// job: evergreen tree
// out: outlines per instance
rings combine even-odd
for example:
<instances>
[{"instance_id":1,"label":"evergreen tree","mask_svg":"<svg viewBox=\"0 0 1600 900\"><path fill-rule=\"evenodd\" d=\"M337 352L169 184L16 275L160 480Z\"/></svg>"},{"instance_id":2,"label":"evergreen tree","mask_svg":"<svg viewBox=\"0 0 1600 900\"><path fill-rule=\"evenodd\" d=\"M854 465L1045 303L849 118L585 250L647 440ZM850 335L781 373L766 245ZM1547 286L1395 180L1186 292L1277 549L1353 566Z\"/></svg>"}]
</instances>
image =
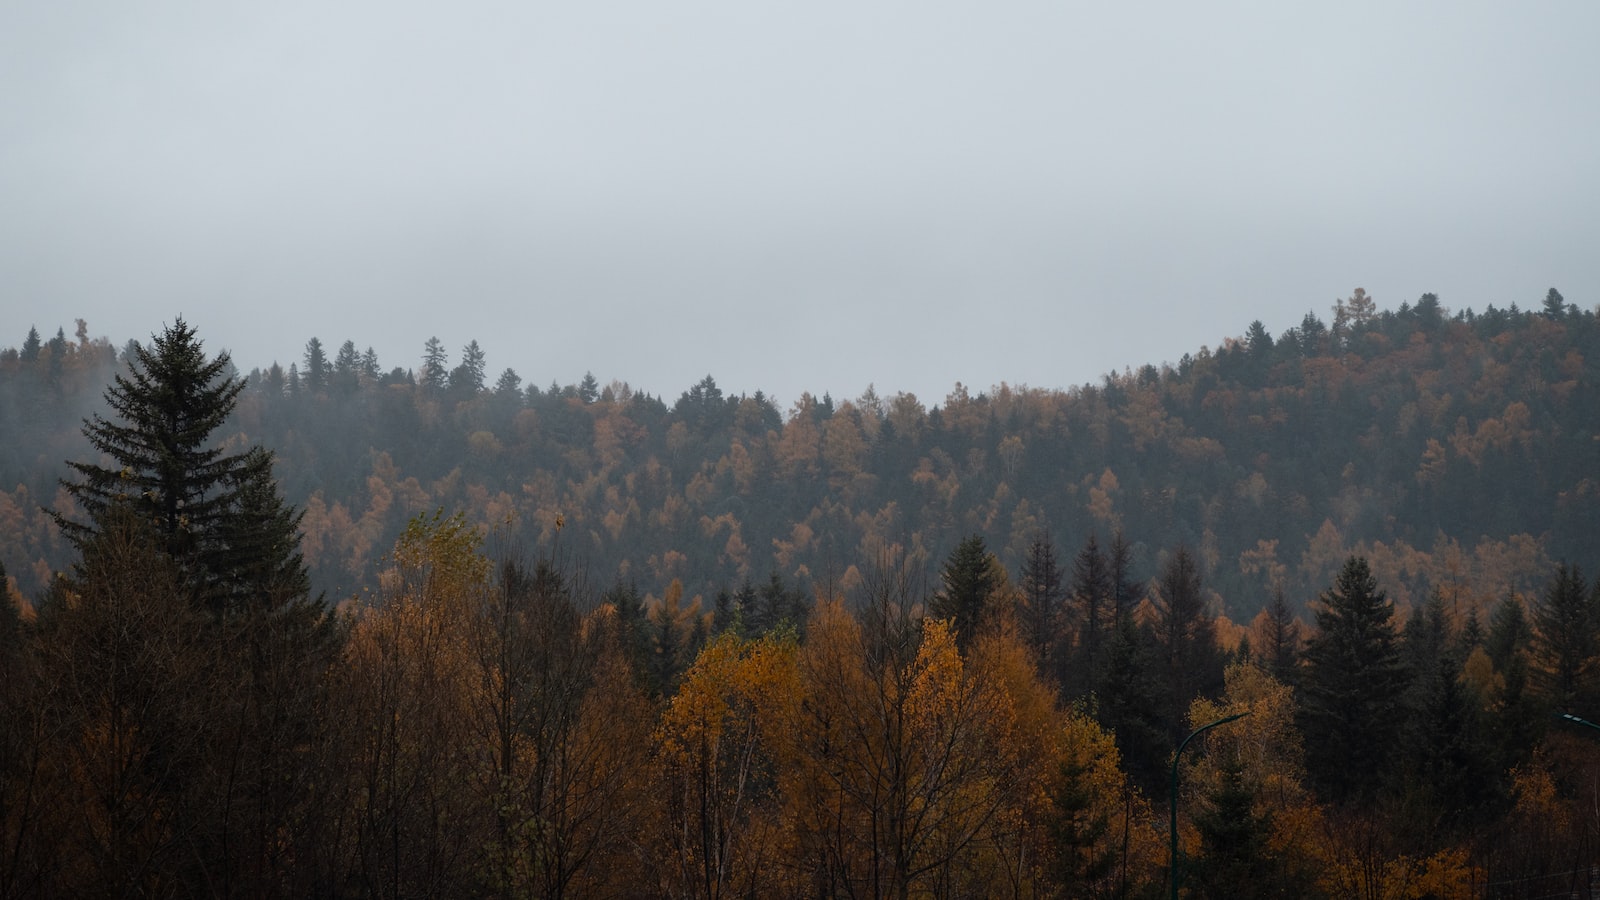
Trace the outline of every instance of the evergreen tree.
<instances>
[{"instance_id":1,"label":"evergreen tree","mask_svg":"<svg viewBox=\"0 0 1600 900\"><path fill-rule=\"evenodd\" d=\"M773 624L766 621L758 605L758 593L748 577L733 595L733 604L744 633L748 635L759 635Z\"/></svg>"},{"instance_id":2,"label":"evergreen tree","mask_svg":"<svg viewBox=\"0 0 1600 900\"><path fill-rule=\"evenodd\" d=\"M1255 795L1245 780L1243 762L1234 754L1221 763L1221 783L1204 798L1205 804L1193 819L1201 841L1201 857L1188 863L1181 882L1191 896L1229 900L1283 897L1283 879L1269 852L1270 817L1255 811Z\"/></svg>"},{"instance_id":3,"label":"evergreen tree","mask_svg":"<svg viewBox=\"0 0 1600 900\"><path fill-rule=\"evenodd\" d=\"M613 587L601 597L602 603L610 604L615 609L621 635L636 678L644 685L648 677L651 657L651 639L650 624L646 618L642 599L635 582L624 582L619 578Z\"/></svg>"},{"instance_id":4,"label":"evergreen tree","mask_svg":"<svg viewBox=\"0 0 1600 900\"><path fill-rule=\"evenodd\" d=\"M974 638L983 619L992 591L998 586L985 542L981 536L974 534L961 542L946 560L940 574L942 590L936 593L928 606L933 616L952 620L959 645L964 651Z\"/></svg>"},{"instance_id":5,"label":"evergreen tree","mask_svg":"<svg viewBox=\"0 0 1600 900\"><path fill-rule=\"evenodd\" d=\"M1096 785L1092 783L1093 760L1062 759L1055 777L1046 789L1050 804L1045 815L1046 826L1054 851L1047 867L1047 878L1060 889L1087 892L1090 885L1103 880L1112 872L1117 860L1114 848L1103 846L1112 823L1103 810L1096 808Z\"/></svg>"},{"instance_id":6,"label":"evergreen tree","mask_svg":"<svg viewBox=\"0 0 1600 900\"><path fill-rule=\"evenodd\" d=\"M82 480L61 482L91 521L84 524L52 512L59 524L80 548L115 502L125 502L134 514L153 523L166 551L182 563L193 563L208 549L203 542L232 511L246 467L244 454L228 454L209 443L211 434L227 420L244 383L225 374L231 362L226 353L208 361L193 330L181 318L155 338L152 349L140 346L126 376L118 374L104 396L119 421L110 421L96 414L83 430L93 448L113 458L113 468L85 462L68 462Z\"/></svg>"},{"instance_id":7,"label":"evergreen tree","mask_svg":"<svg viewBox=\"0 0 1600 900\"><path fill-rule=\"evenodd\" d=\"M450 372L448 385L451 393L461 400L471 399L483 391L486 377L486 356L474 338L464 347L461 363Z\"/></svg>"},{"instance_id":8,"label":"evergreen tree","mask_svg":"<svg viewBox=\"0 0 1600 900\"><path fill-rule=\"evenodd\" d=\"M1131 578L1132 549L1119 529L1114 535L1107 554L1107 560L1109 568L1114 609L1113 621L1118 617L1131 612L1137 601L1135 594L1136 587Z\"/></svg>"},{"instance_id":9,"label":"evergreen tree","mask_svg":"<svg viewBox=\"0 0 1600 900\"><path fill-rule=\"evenodd\" d=\"M1042 671L1049 671L1051 658L1056 652L1057 629L1063 574L1055 558L1053 544L1048 533L1040 533L1030 544L1022 566L1019 616L1024 636L1035 655L1036 662Z\"/></svg>"},{"instance_id":10,"label":"evergreen tree","mask_svg":"<svg viewBox=\"0 0 1600 900\"><path fill-rule=\"evenodd\" d=\"M1165 796L1167 789L1166 769L1174 746L1159 719L1163 703L1162 687L1154 676L1156 661L1152 658L1151 642L1130 614L1119 617L1107 650L1106 667L1097 689L1095 711L1100 724L1114 734L1128 773L1140 787L1158 797Z\"/></svg>"},{"instance_id":11,"label":"evergreen tree","mask_svg":"<svg viewBox=\"0 0 1600 900\"><path fill-rule=\"evenodd\" d=\"M1087 690L1096 678L1103 664L1103 644L1115 621L1114 585L1109 561L1099 546L1097 536L1092 533L1074 561L1070 594L1076 609L1077 661L1074 670L1077 690Z\"/></svg>"},{"instance_id":12,"label":"evergreen tree","mask_svg":"<svg viewBox=\"0 0 1600 900\"><path fill-rule=\"evenodd\" d=\"M1406 829L1419 849L1444 845L1459 836L1460 830L1487 808L1493 796L1495 777L1491 744L1481 739L1480 700L1460 679L1461 658L1455 647L1441 646L1436 653L1421 655L1417 660L1399 747L1399 758L1388 769L1397 779L1397 792L1410 827ZM1423 630L1434 631L1437 626L1430 622Z\"/></svg>"},{"instance_id":13,"label":"evergreen tree","mask_svg":"<svg viewBox=\"0 0 1600 900\"><path fill-rule=\"evenodd\" d=\"M1221 688L1224 660L1216 641L1214 620L1206 611L1201 579L1197 564L1186 548L1180 546L1163 567L1160 582L1160 597L1157 606L1158 618L1154 630L1165 693L1163 712L1169 734L1175 742L1186 729L1186 712L1191 701L1199 696L1209 696Z\"/></svg>"},{"instance_id":14,"label":"evergreen tree","mask_svg":"<svg viewBox=\"0 0 1600 900\"><path fill-rule=\"evenodd\" d=\"M314 336L307 343L304 356L305 368L302 373L305 387L314 394L323 394L328 386L330 373L328 363L320 340Z\"/></svg>"},{"instance_id":15,"label":"evergreen tree","mask_svg":"<svg viewBox=\"0 0 1600 900\"><path fill-rule=\"evenodd\" d=\"M8 662L17 655L21 640L22 627L20 612L10 598L8 577L3 562L0 562L0 672L4 672Z\"/></svg>"},{"instance_id":16,"label":"evergreen tree","mask_svg":"<svg viewBox=\"0 0 1600 900\"><path fill-rule=\"evenodd\" d=\"M1594 691L1594 675L1600 648L1600 622L1594 600L1578 567L1562 563L1547 586L1534 610L1534 647L1545 696L1560 709L1564 710L1590 697Z\"/></svg>"},{"instance_id":17,"label":"evergreen tree","mask_svg":"<svg viewBox=\"0 0 1600 900\"><path fill-rule=\"evenodd\" d=\"M333 393L344 398L354 395L359 390L362 368L362 359L352 340L346 340L341 346L335 357L330 381Z\"/></svg>"},{"instance_id":18,"label":"evergreen tree","mask_svg":"<svg viewBox=\"0 0 1600 900\"><path fill-rule=\"evenodd\" d=\"M22 362L31 364L37 360L40 354L42 346L41 339L36 327L31 327L21 349L20 358Z\"/></svg>"},{"instance_id":19,"label":"evergreen tree","mask_svg":"<svg viewBox=\"0 0 1600 900\"><path fill-rule=\"evenodd\" d=\"M1282 589L1278 586L1273 593L1273 597L1266 610L1267 614L1262 631L1262 645L1259 649L1260 662L1276 679L1287 684L1293 684L1300 643L1300 627L1288 609Z\"/></svg>"},{"instance_id":20,"label":"evergreen tree","mask_svg":"<svg viewBox=\"0 0 1600 900\"><path fill-rule=\"evenodd\" d=\"M435 392L443 389L449 374L447 354L441 341L436 337L430 337L426 343L422 365L417 378L419 386L426 392Z\"/></svg>"},{"instance_id":21,"label":"evergreen tree","mask_svg":"<svg viewBox=\"0 0 1600 900\"><path fill-rule=\"evenodd\" d=\"M1526 650L1532 638L1532 630L1527 618L1525 608L1520 598L1513 594L1497 605L1491 614L1489 628L1484 647L1497 672L1505 672L1513 658Z\"/></svg>"},{"instance_id":22,"label":"evergreen tree","mask_svg":"<svg viewBox=\"0 0 1600 900\"><path fill-rule=\"evenodd\" d=\"M714 612L713 631L719 635L726 631L735 630L738 623L737 612L732 595L725 585L718 589L714 599Z\"/></svg>"},{"instance_id":23,"label":"evergreen tree","mask_svg":"<svg viewBox=\"0 0 1600 900\"><path fill-rule=\"evenodd\" d=\"M1378 587L1365 558L1352 556L1345 562L1332 588L1323 594L1317 614L1317 632L1307 644L1299 700L1299 719L1305 742L1307 772L1326 800L1337 802L1372 796L1378 786L1379 774L1385 771L1400 728L1406 679L1392 620L1393 606Z\"/></svg>"},{"instance_id":24,"label":"evergreen tree","mask_svg":"<svg viewBox=\"0 0 1600 900\"><path fill-rule=\"evenodd\" d=\"M299 515L281 503L273 480L271 455L257 448L231 455L210 440L231 412L245 383L234 375L226 352L208 361L193 330L180 319L153 340L152 348L139 347L126 375L117 375L105 396L119 422L96 416L83 429L92 446L113 459L112 467L69 461L82 480L61 482L89 519L82 523L52 512L61 527L80 549L103 527L103 520L115 506L150 524L166 552L215 614L224 614L241 603L275 608L304 601L310 588L298 545Z\"/></svg>"},{"instance_id":25,"label":"evergreen tree","mask_svg":"<svg viewBox=\"0 0 1600 900\"><path fill-rule=\"evenodd\" d=\"M256 609L271 613L306 602L311 593L308 573L299 545L299 527L303 513L282 502L273 475L273 454L257 446L246 453L238 483L237 496L230 515L219 524L217 546L212 565L217 582L206 594L225 611Z\"/></svg>"}]
</instances>

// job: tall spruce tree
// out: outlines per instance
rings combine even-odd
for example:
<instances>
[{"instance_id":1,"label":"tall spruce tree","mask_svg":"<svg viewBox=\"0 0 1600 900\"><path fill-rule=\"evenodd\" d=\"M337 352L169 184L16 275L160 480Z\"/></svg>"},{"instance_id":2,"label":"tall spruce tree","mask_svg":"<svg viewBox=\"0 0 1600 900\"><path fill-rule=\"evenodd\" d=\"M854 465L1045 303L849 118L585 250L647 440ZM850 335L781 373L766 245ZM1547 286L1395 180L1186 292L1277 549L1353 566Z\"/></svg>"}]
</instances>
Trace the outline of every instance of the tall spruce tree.
<instances>
[{"instance_id":1,"label":"tall spruce tree","mask_svg":"<svg viewBox=\"0 0 1600 900\"><path fill-rule=\"evenodd\" d=\"M1342 567L1332 588L1323 594L1316 614L1317 632L1306 645L1300 692L1299 718L1305 742L1307 770L1325 800L1339 802L1374 795L1400 731L1407 680L1392 619L1394 607L1377 584L1364 557L1351 556Z\"/></svg>"},{"instance_id":2,"label":"tall spruce tree","mask_svg":"<svg viewBox=\"0 0 1600 900\"><path fill-rule=\"evenodd\" d=\"M1216 640L1214 619L1206 610L1200 570L1192 554L1181 545L1163 567L1159 583L1160 590L1154 634L1161 678L1165 691L1163 714L1170 737L1176 742L1187 728L1185 714L1190 703L1198 696L1211 696L1223 686L1224 659Z\"/></svg>"},{"instance_id":3,"label":"tall spruce tree","mask_svg":"<svg viewBox=\"0 0 1600 900\"><path fill-rule=\"evenodd\" d=\"M208 360L194 331L181 318L154 339L153 347L138 346L126 376L119 374L104 395L118 422L96 415L84 423L84 434L94 448L112 458L112 466L72 461L68 464L82 480L61 482L91 521L84 524L55 513L56 521L81 549L114 504L125 503L134 514L153 523L165 551L184 563L197 557L203 537L230 513L245 467L243 454L229 454L211 442L211 434L225 422L245 384L231 375L228 354Z\"/></svg>"},{"instance_id":4,"label":"tall spruce tree","mask_svg":"<svg viewBox=\"0 0 1600 900\"><path fill-rule=\"evenodd\" d=\"M1057 624L1062 591L1063 573L1056 561L1053 543L1048 533L1041 532L1030 544L1022 565L1018 616L1024 636L1034 653L1036 663L1042 671L1051 671L1051 659L1056 655Z\"/></svg>"},{"instance_id":5,"label":"tall spruce tree","mask_svg":"<svg viewBox=\"0 0 1600 900\"><path fill-rule=\"evenodd\" d=\"M1092 533L1074 561L1070 593L1075 608L1077 624L1077 658L1072 676L1076 683L1072 689L1076 691L1088 691L1098 678L1104 665L1104 647L1115 624L1116 613L1113 578L1109 561L1100 548L1097 536Z\"/></svg>"},{"instance_id":6,"label":"tall spruce tree","mask_svg":"<svg viewBox=\"0 0 1600 900\"><path fill-rule=\"evenodd\" d=\"M974 534L962 541L946 560L940 574L942 589L930 600L930 611L935 617L952 619L959 648L964 650L970 645L986 613L991 594L999 583L983 536Z\"/></svg>"},{"instance_id":7,"label":"tall spruce tree","mask_svg":"<svg viewBox=\"0 0 1600 900\"><path fill-rule=\"evenodd\" d=\"M83 426L90 444L111 459L111 465L68 461L80 479L61 483L88 519L81 522L55 511L51 514L80 551L99 533L112 510L123 510L149 524L165 552L177 563L186 580L217 614L253 592L259 595L270 585L274 605L304 600L310 589L298 547L298 515L280 501L272 475L272 455L258 448L230 454L212 437L230 415L246 382L234 375L227 352L209 360L194 330L180 318L146 346L137 346L126 375L117 375L105 394L115 419L96 415Z\"/></svg>"},{"instance_id":8,"label":"tall spruce tree","mask_svg":"<svg viewBox=\"0 0 1600 900\"><path fill-rule=\"evenodd\" d=\"M1557 569L1533 610L1536 663L1547 699L1562 711L1593 698L1596 692L1595 673L1600 657L1600 612L1579 568L1562 563Z\"/></svg>"}]
</instances>

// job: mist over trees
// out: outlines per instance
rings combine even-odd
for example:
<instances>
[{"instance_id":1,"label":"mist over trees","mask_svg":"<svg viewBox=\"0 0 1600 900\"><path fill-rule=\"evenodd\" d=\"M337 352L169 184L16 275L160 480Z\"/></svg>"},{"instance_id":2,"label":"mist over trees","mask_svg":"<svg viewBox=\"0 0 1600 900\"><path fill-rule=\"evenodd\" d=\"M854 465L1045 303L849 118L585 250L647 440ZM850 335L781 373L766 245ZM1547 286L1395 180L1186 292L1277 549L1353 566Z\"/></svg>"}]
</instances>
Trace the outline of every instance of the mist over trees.
<instances>
[{"instance_id":1,"label":"mist over trees","mask_svg":"<svg viewBox=\"0 0 1600 900\"><path fill-rule=\"evenodd\" d=\"M1593 731L1553 714L1600 720L1600 583L1591 579L1600 506L1594 481L1600 327L1552 290L1539 309L1449 313L1433 295L1384 313L1361 291L1276 338L1255 322L1240 340L1069 391L958 388L933 408L910 396L802 397L785 411L762 395L727 397L709 375L670 404L613 381L535 387L507 368L495 379L476 340L452 356L429 338L415 370L312 338L289 366L241 373L182 320L120 351L78 329L0 352L0 424L30 439L0 442L0 536L0 722L0 894L260 896L1144 896L1163 893L1169 877L1161 819L1173 749L1190 730L1244 711L1184 754L1179 838L1186 895L1237 893L1242 878L1263 896L1540 896L1579 889L1600 852Z\"/></svg>"}]
</instances>

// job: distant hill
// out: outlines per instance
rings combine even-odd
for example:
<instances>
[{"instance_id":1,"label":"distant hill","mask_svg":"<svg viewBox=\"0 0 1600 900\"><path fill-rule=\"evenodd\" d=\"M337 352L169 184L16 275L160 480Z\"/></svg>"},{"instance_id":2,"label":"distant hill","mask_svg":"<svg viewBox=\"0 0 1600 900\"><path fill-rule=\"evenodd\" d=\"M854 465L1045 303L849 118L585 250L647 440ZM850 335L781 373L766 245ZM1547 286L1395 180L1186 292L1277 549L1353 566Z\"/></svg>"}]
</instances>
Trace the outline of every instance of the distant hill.
<instances>
[{"instance_id":1,"label":"distant hill","mask_svg":"<svg viewBox=\"0 0 1600 900\"><path fill-rule=\"evenodd\" d=\"M352 341L330 354L314 339L300 364L251 372L229 439L272 447L286 500L304 509L304 550L316 583L337 599L373 585L379 564L411 516L460 509L509 549L556 543L601 590L621 578L658 597L675 577L692 597L779 579L809 590L845 590L893 544L923 555L931 569L968 534L980 533L1014 573L1033 538L1047 533L1068 557L1091 536L1121 531L1134 548L1133 573L1147 579L1179 544L1193 549L1218 611L1239 622L1255 615L1278 587L1295 606L1315 598L1350 552L1367 555L1380 581L1404 608L1436 589L1460 609L1537 588L1560 559L1594 570L1600 550L1600 323L1552 290L1537 310L1448 311L1434 295L1382 312L1361 292L1274 338L1255 322L1240 337L1163 366L1150 365L1065 391L1001 385L979 393L960 385L936 404L907 394L838 400L805 396L786 411L757 395L725 397L709 376L669 403L614 382L526 388L510 369L492 382L474 342L454 368L433 340L419 369L382 369ZM78 323L76 338L31 336L0 361L0 561L30 599L72 558L41 506L67 503L55 485L66 460L88 454L78 430L125 354Z\"/></svg>"}]
</instances>

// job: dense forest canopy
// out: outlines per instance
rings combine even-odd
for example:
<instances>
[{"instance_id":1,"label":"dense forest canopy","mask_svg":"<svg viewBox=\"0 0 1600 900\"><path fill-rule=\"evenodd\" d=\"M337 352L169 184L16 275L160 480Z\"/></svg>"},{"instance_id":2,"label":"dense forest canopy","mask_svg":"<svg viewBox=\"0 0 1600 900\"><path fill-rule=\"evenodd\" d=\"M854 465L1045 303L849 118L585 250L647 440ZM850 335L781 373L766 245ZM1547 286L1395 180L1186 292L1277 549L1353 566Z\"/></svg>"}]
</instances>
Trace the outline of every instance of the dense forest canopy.
<instances>
[{"instance_id":1,"label":"dense forest canopy","mask_svg":"<svg viewBox=\"0 0 1600 900\"><path fill-rule=\"evenodd\" d=\"M242 375L180 318L145 345L58 336L0 353L0 412L38 439L5 442L3 464L18 480L0 515L0 836L0 896L907 897L1534 897L1592 889L1600 832L1592 814L1600 781L1600 582L1594 571L1597 322L1551 290L1541 310L1447 314L1432 295L1381 315L1362 291L1274 340L1257 322L1239 341L1066 392L1003 386L925 407L913 396L801 399L786 414L761 395L726 397L708 375L670 405L618 383L527 388L507 369L492 388L475 341L456 363L431 339L419 368L382 371L373 354L308 341L303 360Z\"/></svg>"},{"instance_id":2,"label":"dense forest canopy","mask_svg":"<svg viewBox=\"0 0 1600 900\"><path fill-rule=\"evenodd\" d=\"M1040 532L1066 548L1124 533L1137 580L1148 580L1175 547L1192 548L1216 612L1246 623L1281 589L1296 610L1317 594L1349 552L1366 555L1404 611L1441 587L1458 603L1478 606L1535 588L1555 560L1593 564L1600 519L1596 317L1552 291L1534 307L1449 312L1433 294L1383 312L1362 290L1274 338L1256 321L1236 340L1068 390L1001 385L979 393L959 384L940 403L868 389L853 401L805 395L783 410L761 394L725 396L710 375L670 402L588 374L576 384L528 385L510 368L494 376L476 340L454 358L436 338L425 342L418 363L387 368L352 339L334 349L313 336L291 365L251 369L224 441L233 447L257 443L274 451L285 500L304 511L304 550L316 588L341 599L371 584L393 542L415 514L459 510L508 545L545 546L561 520L564 547L597 583L625 579L657 597L674 578L703 599L778 575L787 583L852 585L885 548L901 546L929 570L967 535L981 533L1012 572ZM20 348L0 352L0 429L20 437L0 449L0 544L23 597L36 597L68 560L67 545L41 509L71 511L56 481L85 449L78 427L135 347L91 338L80 320L74 338L30 332Z\"/></svg>"}]
</instances>

